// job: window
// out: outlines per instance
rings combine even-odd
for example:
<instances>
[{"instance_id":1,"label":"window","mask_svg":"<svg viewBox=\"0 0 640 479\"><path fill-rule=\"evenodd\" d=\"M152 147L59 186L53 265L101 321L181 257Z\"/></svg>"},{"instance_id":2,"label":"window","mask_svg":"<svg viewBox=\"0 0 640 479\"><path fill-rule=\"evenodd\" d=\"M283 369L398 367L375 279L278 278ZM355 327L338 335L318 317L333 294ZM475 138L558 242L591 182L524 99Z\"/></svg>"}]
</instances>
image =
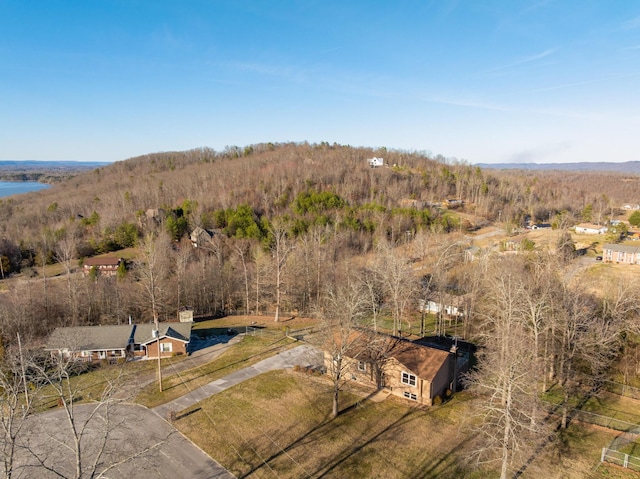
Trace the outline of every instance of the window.
<instances>
[{"instance_id":1,"label":"window","mask_svg":"<svg viewBox=\"0 0 640 479\"><path fill-rule=\"evenodd\" d=\"M363 361L358 361L357 367L358 371L366 372L367 368L366 366L367 366L365 362Z\"/></svg>"},{"instance_id":2,"label":"window","mask_svg":"<svg viewBox=\"0 0 640 479\"><path fill-rule=\"evenodd\" d=\"M404 384L415 387L417 383L417 377L414 375L410 373L404 372L402 372L401 380L402 384Z\"/></svg>"},{"instance_id":3,"label":"window","mask_svg":"<svg viewBox=\"0 0 640 479\"><path fill-rule=\"evenodd\" d=\"M160 345L160 349L162 353L165 353L172 352L172 343L161 343Z\"/></svg>"},{"instance_id":4,"label":"window","mask_svg":"<svg viewBox=\"0 0 640 479\"><path fill-rule=\"evenodd\" d=\"M417 401L417 395L413 393L407 392L406 391L403 393L405 398L407 398L411 400Z\"/></svg>"}]
</instances>

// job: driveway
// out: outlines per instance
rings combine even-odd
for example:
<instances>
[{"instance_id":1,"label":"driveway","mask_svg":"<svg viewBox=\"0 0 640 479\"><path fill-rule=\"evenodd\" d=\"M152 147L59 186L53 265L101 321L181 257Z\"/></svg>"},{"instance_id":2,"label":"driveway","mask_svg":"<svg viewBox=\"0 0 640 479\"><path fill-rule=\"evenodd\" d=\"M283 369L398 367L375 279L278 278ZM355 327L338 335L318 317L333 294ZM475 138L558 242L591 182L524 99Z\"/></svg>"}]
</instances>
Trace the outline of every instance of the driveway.
<instances>
[{"instance_id":1,"label":"driveway","mask_svg":"<svg viewBox=\"0 0 640 479\"><path fill-rule=\"evenodd\" d=\"M320 367L323 363L323 356L321 351L309 345L302 345L290 350L283 351L273 356L255 364L234 372L222 378L213 381L194 390L189 393L174 400L151 409L163 418L167 418L170 411L179 412L207 398L239 383L263 373L269 371L293 367L297 365L309 367Z\"/></svg>"},{"instance_id":2,"label":"driveway","mask_svg":"<svg viewBox=\"0 0 640 479\"><path fill-rule=\"evenodd\" d=\"M322 352L308 345L302 345L293 349L281 352L273 356L207 384L181 397L151 410L139 405L122 403L74 405L74 411L77 430L82 430L81 448L84 467L90 476L91 469L96 468L93 477L107 479L129 479L142 473L160 479L188 478L193 479L235 479L235 477L181 434L165 419L170 411L181 411L212 395L265 372L297 366L318 367L323 364ZM14 477L18 479L70 477L75 476L75 459L73 437L65 411L60 409L32 416L24 427L21 446L18 450ZM225 344L203 351L189 361L180 362L180 368L193 367L213 359L230 345Z\"/></svg>"},{"instance_id":3,"label":"driveway","mask_svg":"<svg viewBox=\"0 0 640 479\"><path fill-rule=\"evenodd\" d=\"M81 441L82 461L84 472L83 477L100 477L104 479L129 479L142 476L163 479L185 478L194 479L234 479L235 477L186 438L168 423L143 406L117 403L99 405L95 404L74 405L75 422L78 431L82 431ZM19 479L75 477L75 455L70 425L63 409L56 410L30 417L21 435L23 447L18 447L14 477Z\"/></svg>"}]
</instances>

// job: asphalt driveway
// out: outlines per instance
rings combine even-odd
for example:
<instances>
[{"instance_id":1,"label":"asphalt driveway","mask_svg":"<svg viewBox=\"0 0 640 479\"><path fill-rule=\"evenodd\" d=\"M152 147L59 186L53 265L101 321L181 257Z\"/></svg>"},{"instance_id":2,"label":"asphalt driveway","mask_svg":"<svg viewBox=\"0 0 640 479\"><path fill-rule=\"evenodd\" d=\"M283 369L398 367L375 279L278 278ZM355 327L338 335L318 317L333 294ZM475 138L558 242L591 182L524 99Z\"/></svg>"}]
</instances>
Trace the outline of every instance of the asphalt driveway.
<instances>
[{"instance_id":1,"label":"asphalt driveway","mask_svg":"<svg viewBox=\"0 0 640 479\"><path fill-rule=\"evenodd\" d=\"M235 477L156 414L142 406L131 404L100 405L95 404L74 405L75 422L81 435L82 464L86 472L82 477L100 477L104 479L130 479L134 477L151 477L159 479L187 478L192 479L234 479ZM75 477L75 458L72 433L64 410L58 409L31 417L25 428L17 453L14 477L19 479ZM95 470L95 475L90 476L91 470Z\"/></svg>"},{"instance_id":2,"label":"asphalt driveway","mask_svg":"<svg viewBox=\"0 0 640 479\"><path fill-rule=\"evenodd\" d=\"M170 411L179 412L207 398L239 383L268 371L280 369L291 368L297 365L309 367L320 367L323 363L322 351L308 345L302 345L295 348L281 352L269 358L263 360L253 365L234 372L222 378L218 379L198 388L183 396L151 409L162 417L167 418Z\"/></svg>"}]
</instances>

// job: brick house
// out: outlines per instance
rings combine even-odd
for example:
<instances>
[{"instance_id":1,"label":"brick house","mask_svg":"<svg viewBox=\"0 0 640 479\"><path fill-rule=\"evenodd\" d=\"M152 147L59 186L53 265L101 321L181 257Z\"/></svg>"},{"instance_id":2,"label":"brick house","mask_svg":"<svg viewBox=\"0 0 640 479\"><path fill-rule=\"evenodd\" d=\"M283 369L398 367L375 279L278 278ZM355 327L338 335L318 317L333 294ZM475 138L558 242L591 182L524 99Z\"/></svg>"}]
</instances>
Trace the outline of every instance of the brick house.
<instances>
[{"instance_id":1,"label":"brick house","mask_svg":"<svg viewBox=\"0 0 640 479\"><path fill-rule=\"evenodd\" d=\"M154 324L148 324L137 325L134 336L134 342L137 352L142 352L145 358L150 359L158 357L158 342L160 346L160 356L164 358L187 353L187 347L190 341L191 329L191 323L159 323L158 338L154 334Z\"/></svg>"}]
</instances>

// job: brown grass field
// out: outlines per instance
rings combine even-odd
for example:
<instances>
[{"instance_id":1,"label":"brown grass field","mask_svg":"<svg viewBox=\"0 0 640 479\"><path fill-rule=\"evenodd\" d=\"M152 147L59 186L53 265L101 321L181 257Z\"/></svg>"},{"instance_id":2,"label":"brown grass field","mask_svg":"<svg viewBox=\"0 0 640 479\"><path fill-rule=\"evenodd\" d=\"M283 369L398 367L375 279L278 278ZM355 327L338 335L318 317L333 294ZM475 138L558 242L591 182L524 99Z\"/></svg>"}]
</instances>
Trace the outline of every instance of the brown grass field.
<instances>
[{"instance_id":1,"label":"brown grass field","mask_svg":"<svg viewBox=\"0 0 640 479\"><path fill-rule=\"evenodd\" d=\"M391 397L381 402L365 399L366 391L351 389L341 395L341 414L336 420L330 420L331 401L329 384L325 378L292 371L277 371L262 375L212 397L179 415L174 425L183 433L238 477L247 478L386 478L390 479L423 478L481 478L498 477L492 469L477 469L467 462L471 436L464 426L473 399L463 392L448 403L432 408L416 407L407 402ZM537 453L523 457L513 467L514 472L527 463L519 478L630 478L639 476L614 466L599 465L601 448L609 444L617 434L603 428L573 424L560 441L543 445Z\"/></svg>"}]
</instances>

